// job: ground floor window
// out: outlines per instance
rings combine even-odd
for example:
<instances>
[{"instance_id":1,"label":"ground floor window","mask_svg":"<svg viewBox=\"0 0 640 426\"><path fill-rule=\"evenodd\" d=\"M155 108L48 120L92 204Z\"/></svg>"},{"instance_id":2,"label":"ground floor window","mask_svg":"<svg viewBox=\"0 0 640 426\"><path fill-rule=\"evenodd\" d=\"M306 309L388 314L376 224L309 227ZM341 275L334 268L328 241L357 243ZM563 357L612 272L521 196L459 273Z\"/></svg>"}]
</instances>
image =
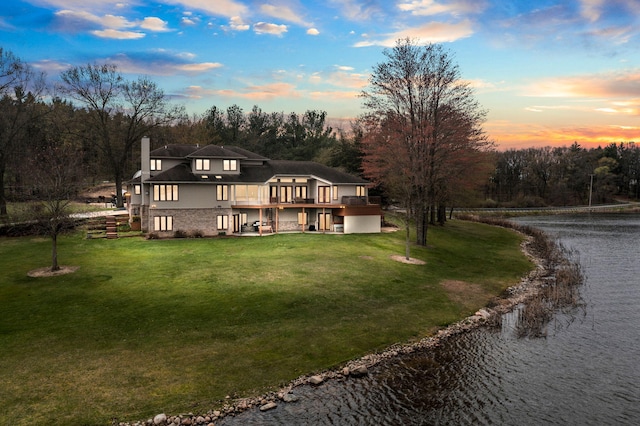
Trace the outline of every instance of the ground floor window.
<instances>
[{"instance_id":1,"label":"ground floor window","mask_svg":"<svg viewBox=\"0 0 640 426\"><path fill-rule=\"evenodd\" d=\"M173 229L173 217L171 216L155 216L154 219L154 231L172 231Z\"/></svg>"},{"instance_id":2,"label":"ground floor window","mask_svg":"<svg viewBox=\"0 0 640 426\"><path fill-rule=\"evenodd\" d=\"M218 216L217 217L217 229L219 230L223 230L228 229L229 221L229 217L225 215L220 215Z\"/></svg>"},{"instance_id":3,"label":"ground floor window","mask_svg":"<svg viewBox=\"0 0 640 426\"><path fill-rule=\"evenodd\" d=\"M318 213L318 229L321 230L330 230L331 224L331 214L329 213Z\"/></svg>"},{"instance_id":4,"label":"ground floor window","mask_svg":"<svg viewBox=\"0 0 640 426\"><path fill-rule=\"evenodd\" d=\"M298 212L298 225L304 225L308 224L308 213L306 212Z\"/></svg>"}]
</instances>

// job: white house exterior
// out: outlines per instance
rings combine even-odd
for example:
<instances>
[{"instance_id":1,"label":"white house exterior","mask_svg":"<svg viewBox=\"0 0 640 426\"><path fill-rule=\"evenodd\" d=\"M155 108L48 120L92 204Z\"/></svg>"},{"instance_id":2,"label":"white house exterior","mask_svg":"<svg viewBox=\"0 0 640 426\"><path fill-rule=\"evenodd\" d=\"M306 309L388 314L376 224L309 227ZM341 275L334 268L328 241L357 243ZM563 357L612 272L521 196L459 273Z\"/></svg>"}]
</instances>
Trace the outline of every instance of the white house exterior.
<instances>
[{"instance_id":1,"label":"white house exterior","mask_svg":"<svg viewBox=\"0 0 640 426\"><path fill-rule=\"evenodd\" d=\"M311 232L380 233L382 216L379 199L368 196L368 181L314 162L300 161L271 160L236 146L169 145L150 151L150 138L142 138L141 170L128 184L128 208L131 219L140 217L142 231L173 235L177 231L194 234L211 235L294 231Z\"/></svg>"}]
</instances>

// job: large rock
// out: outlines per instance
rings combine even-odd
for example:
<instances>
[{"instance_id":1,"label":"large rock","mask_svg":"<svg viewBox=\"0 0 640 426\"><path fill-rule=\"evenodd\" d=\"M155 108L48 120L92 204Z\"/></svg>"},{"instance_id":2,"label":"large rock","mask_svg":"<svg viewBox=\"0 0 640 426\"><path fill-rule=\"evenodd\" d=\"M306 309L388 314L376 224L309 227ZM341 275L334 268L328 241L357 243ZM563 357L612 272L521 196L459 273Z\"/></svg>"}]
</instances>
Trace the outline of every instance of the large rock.
<instances>
[{"instance_id":1,"label":"large rock","mask_svg":"<svg viewBox=\"0 0 640 426\"><path fill-rule=\"evenodd\" d=\"M299 399L299 397L298 396L294 394L289 392L289 393L284 394L282 400L285 402L289 403L298 401Z\"/></svg>"},{"instance_id":2,"label":"large rock","mask_svg":"<svg viewBox=\"0 0 640 426\"><path fill-rule=\"evenodd\" d=\"M267 411L277 407L277 404L274 402L269 402L263 405L259 408L261 412Z\"/></svg>"},{"instance_id":3,"label":"large rock","mask_svg":"<svg viewBox=\"0 0 640 426\"><path fill-rule=\"evenodd\" d=\"M311 376L309 379L309 383L311 383L313 385L318 385L322 383L323 383L324 380L322 376L318 375L314 375L316 376Z\"/></svg>"},{"instance_id":4,"label":"large rock","mask_svg":"<svg viewBox=\"0 0 640 426\"><path fill-rule=\"evenodd\" d=\"M162 425L166 423L167 419L167 418L166 414L162 413L157 415L153 418L153 424L156 425Z\"/></svg>"},{"instance_id":5,"label":"large rock","mask_svg":"<svg viewBox=\"0 0 640 426\"><path fill-rule=\"evenodd\" d=\"M368 374L368 370L366 366L364 365L359 365L351 370L349 374L353 377L362 377L367 375Z\"/></svg>"}]
</instances>

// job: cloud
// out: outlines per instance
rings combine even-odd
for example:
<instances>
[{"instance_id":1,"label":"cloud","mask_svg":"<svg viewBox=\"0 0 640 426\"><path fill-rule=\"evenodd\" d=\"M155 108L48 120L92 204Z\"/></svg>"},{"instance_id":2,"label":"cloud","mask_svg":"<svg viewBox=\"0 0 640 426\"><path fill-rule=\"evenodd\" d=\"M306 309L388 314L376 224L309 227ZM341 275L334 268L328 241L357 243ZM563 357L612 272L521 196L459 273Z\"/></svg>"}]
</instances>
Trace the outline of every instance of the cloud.
<instances>
[{"instance_id":1,"label":"cloud","mask_svg":"<svg viewBox=\"0 0 640 426\"><path fill-rule=\"evenodd\" d=\"M140 21L131 21L124 17L108 14L100 16L84 11L76 11L64 9L55 13L56 25L64 31L88 31L97 37L115 39L137 39L145 37L145 33L138 31L131 31L132 28L138 27L144 30L158 32L165 32L170 30L167 26L167 22L155 17L147 17ZM94 27L100 27L98 30Z\"/></svg>"},{"instance_id":2,"label":"cloud","mask_svg":"<svg viewBox=\"0 0 640 426\"><path fill-rule=\"evenodd\" d=\"M188 75L205 73L215 69L223 67L223 64L216 62L193 62L194 55L188 52L174 52L163 50L156 50L147 52L137 53L122 54L95 60L99 63L106 63L115 64L120 72L124 74L138 74L163 76Z\"/></svg>"},{"instance_id":3,"label":"cloud","mask_svg":"<svg viewBox=\"0 0 640 426\"><path fill-rule=\"evenodd\" d=\"M597 21L600 17L602 13L602 9L605 4L605 0L580 0L580 12L581 16L591 22Z\"/></svg>"},{"instance_id":4,"label":"cloud","mask_svg":"<svg viewBox=\"0 0 640 426\"><path fill-rule=\"evenodd\" d=\"M138 24L140 27L147 30L157 32L162 32L171 31L167 27L167 22L159 18L155 17L148 17Z\"/></svg>"},{"instance_id":5,"label":"cloud","mask_svg":"<svg viewBox=\"0 0 640 426\"><path fill-rule=\"evenodd\" d=\"M637 35L637 28L634 26L613 26L605 28L595 29L584 34L597 39L602 39L607 42L619 45L628 43L633 37Z\"/></svg>"},{"instance_id":6,"label":"cloud","mask_svg":"<svg viewBox=\"0 0 640 426\"><path fill-rule=\"evenodd\" d=\"M250 29L250 25L244 23L241 17L237 16L235 16L230 18L229 24L229 28L232 30L237 31L246 31Z\"/></svg>"},{"instance_id":7,"label":"cloud","mask_svg":"<svg viewBox=\"0 0 640 426\"><path fill-rule=\"evenodd\" d=\"M63 29L68 30L74 30L77 28L88 28L92 26L99 26L105 28L112 28L119 29L136 27L135 23L128 20L122 16L117 16L109 14L100 16L87 12L81 11L65 10L61 10L55 13L55 17L58 21L58 25Z\"/></svg>"},{"instance_id":8,"label":"cloud","mask_svg":"<svg viewBox=\"0 0 640 426\"><path fill-rule=\"evenodd\" d=\"M313 91L309 93L309 97L315 100L333 101L337 101L352 100L356 99L360 96L360 92L348 91Z\"/></svg>"},{"instance_id":9,"label":"cloud","mask_svg":"<svg viewBox=\"0 0 640 426\"><path fill-rule=\"evenodd\" d=\"M338 70L329 74L326 79L324 79L325 82L334 86L350 88L351 89L362 89L367 86L369 79L369 75L360 73L346 72L342 70Z\"/></svg>"},{"instance_id":10,"label":"cloud","mask_svg":"<svg viewBox=\"0 0 640 426\"><path fill-rule=\"evenodd\" d=\"M254 31L258 34L267 34L281 36L287 31L287 25L280 25L271 23L259 22L253 25Z\"/></svg>"},{"instance_id":11,"label":"cloud","mask_svg":"<svg viewBox=\"0 0 640 426\"><path fill-rule=\"evenodd\" d=\"M288 6L282 5L262 4L259 9L261 13L271 17L276 18L304 26L308 26L309 25L301 16Z\"/></svg>"},{"instance_id":12,"label":"cloud","mask_svg":"<svg viewBox=\"0 0 640 426\"><path fill-rule=\"evenodd\" d=\"M320 34L320 32L315 28L309 28L306 33L309 35L316 36Z\"/></svg>"},{"instance_id":13,"label":"cloud","mask_svg":"<svg viewBox=\"0 0 640 426\"><path fill-rule=\"evenodd\" d=\"M633 69L614 72L589 75L552 78L537 81L525 89L525 96L562 98L619 98L640 97L640 69Z\"/></svg>"},{"instance_id":14,"label":"cloud","mask_svg":"<svg viewBox=\"0 0 640 426\"><path fill-rule=\"evenodd\" d=\"M122 40L131 39L138 39L146 37L144 33L129 31L123 31L112 29L108 29L104 30L97 30L91 31L91 34L101 38L118 39Z\"/></svg>"},{"instance_id":15,"label":"cloud","mask_svg":"<svg viewBox=\"0 0 640 426\"><path fill-rule=\"evenodd\" d=\"M364 40L359 42L354 45L356 47L381 46L386 47L394 47L397 40L403 38L418 39L421 44L451 42L471 36L473 33L472 24L470 20L465 20L458 23L454 24L433 21L419 27L408 28L393 33L387 34L384 38L376 40Z\"/></svg>"},{"instance_id":16,"label":"cloud","mask_svg":"<svg viewBox=\"0 0 640 426\"><path fill-rule=\"evenodd\" d=\"M413 15L420 16L430 16L442 14L457 16L481 13L487 6L486 1L474 0L452 0L448 1L424 0L415 0L410 2L398 3L397 7L404 12L409 12Z\"/></svg>"},{"instance_id":17,"label":"cloud","mask_svg":"<svg viewBox=\"0 0 640 426\"><path fill-rule=\"evenodd\" d=\"M222 16L230 18L236 16L246 16L249 12L249 8L244 4L231 0L164 0L164 3L184 6L185 8L199 10L203 11L215 16Z\"/></svg>"},{"instance_id":18,"label":"cloud","mask_svg":"<svg viewBox=\"0 0 640 426\"><path fill-rule=\"evenodd\" d=\"M623 141L640 141L640 127L634 126L613 125L567 126L558 125L554 126L526 123L519 123L508 120L494 120L485 123L484 128L490 138L496 141L499 149L503 150L510 149L519 149L533 147L558 146L569 146L575 142L584 147L593 147L602 146Z\"/></svg>"},{"instance_id":19,"label":"cloud","mask_svg":"<svg viewBox=\"0 0 640 426\"><path fill-rule=\"evenodd\" d=\"M377 2L371 1L362 2L358 0L329 0L330 4L340 9L343 16L348 19L354 21L367 21L372 19L375 17L384 15L381 5Z\"/></svg>"},{"instance_id":20,"label":"cloud","mask_svg":"<svg viewBox=\"0 0 640 426\"><path fill-rule=\"evenodd\" d=\"M303 95L297 90L295 86L289 83L276 82L263 85L249 85L239 90L229 89L206 89L199 86L191 86L186 89L189 97L196 98L201 98L214 96L217 97L223 97L231 99L238 98L245 99L253 101L278 99L283 98L299 98Z\"/></svg>"}]
</instances>

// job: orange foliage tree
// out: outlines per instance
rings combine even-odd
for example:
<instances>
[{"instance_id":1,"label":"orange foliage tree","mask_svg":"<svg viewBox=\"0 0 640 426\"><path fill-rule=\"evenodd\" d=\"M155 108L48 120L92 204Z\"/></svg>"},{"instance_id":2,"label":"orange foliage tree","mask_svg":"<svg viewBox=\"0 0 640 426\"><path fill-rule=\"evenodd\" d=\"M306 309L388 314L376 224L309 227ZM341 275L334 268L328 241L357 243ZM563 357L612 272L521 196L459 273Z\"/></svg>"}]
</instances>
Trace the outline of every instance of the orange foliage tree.
<instances>
[{"instance_id":1,"label":"orange foliage tree","mask_svg":"<svg viewBox=\"0 0 640 426\"><path fill-rule=\"evenodd\" d=\"M403 204L407 212L407 220L412 216L415 220L418 245L427 245L427 223L444 222L446 204L453 201L462 189L471 182L485 181L475 174L486 171L487 154L493 145L486 136L481 126L485 119L486 113L475 100L469 83L462 80L459 69L448 52L441 45L431 44L423 46L409 39L399 39L394 48L383 51L388 61L377 64L374 68L368 86L362 94L366 111L361 120L365 129L363 141L363 169L366 176L383 187L391 197Z\"/></svg>"}]
</instances>

